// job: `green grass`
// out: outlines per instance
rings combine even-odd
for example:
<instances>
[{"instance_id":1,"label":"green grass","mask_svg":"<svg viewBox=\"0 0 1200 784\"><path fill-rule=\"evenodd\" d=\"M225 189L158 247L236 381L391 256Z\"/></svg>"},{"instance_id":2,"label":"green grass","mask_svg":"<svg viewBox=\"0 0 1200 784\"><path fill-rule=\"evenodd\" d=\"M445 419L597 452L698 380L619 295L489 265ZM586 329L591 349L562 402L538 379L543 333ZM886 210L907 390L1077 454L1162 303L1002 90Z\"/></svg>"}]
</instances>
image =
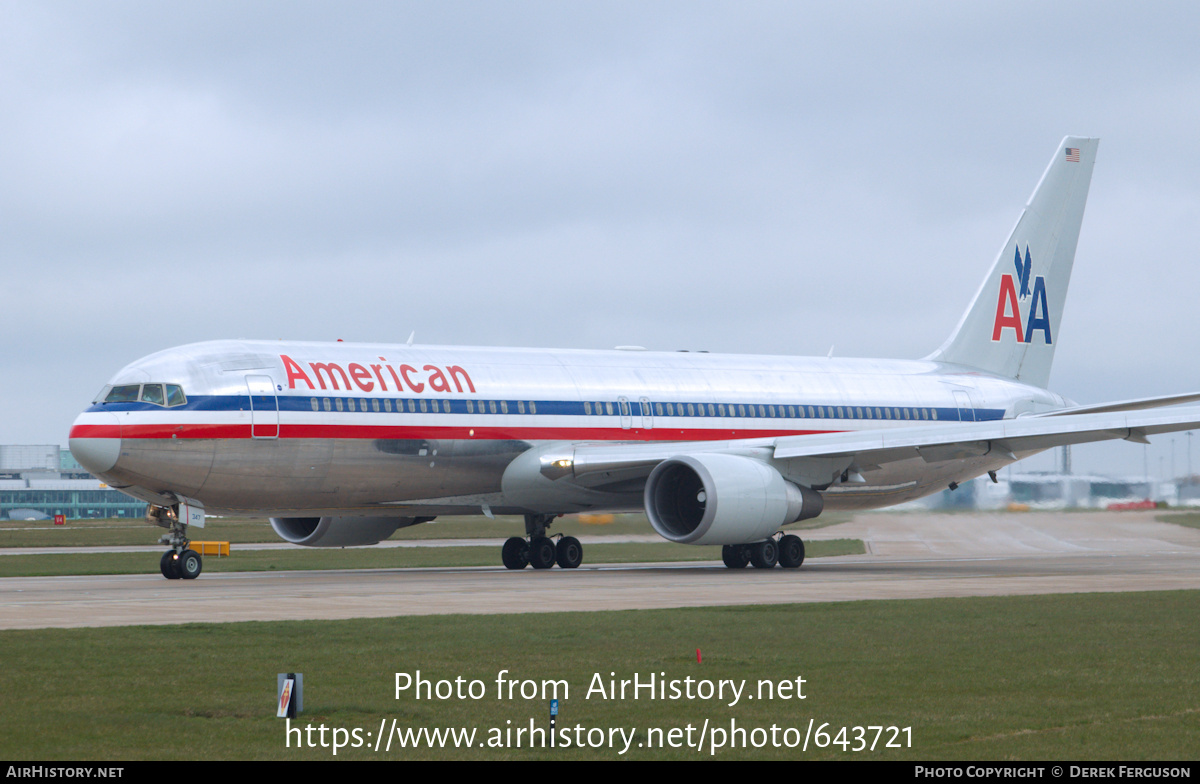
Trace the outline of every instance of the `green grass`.
<instances>
[{"instance_id":1,"label":"green grass","mask_svg":"<svg viewBox=\"0 0 1200 784\"><path fill-rule=\"evenodd\" d=\"M329 549L319 548L292 548L281 550L239 550L234 546L229 557L205 556L203 569L209 572L430 567L495 566L499 564L499 548L471 546L441 547ZM159 555L150 553L63 554L0 555L0 577L100 574L159 574ZM719 547L701 547L664 542L646 543L585 544L585 564L635 562L720 560ZM806 542L806 558L865 553L863 542L857 538Z\"/></svg>"},{"instance_id":2,"label":"green grass","mask_svg":"<svg viewBox=\"0 0 1200 784\"><path fill-rule=\"evenodd\" d=\"M0 521L0 548L29 547L153 545L166 530L137 519L71 520L66 525L56 526L50 521ZM516 516L499 516L494 519L479 516L446 516L430 522L397 530L389 539L396 540L499 538L524 534L523 518ZM281 541L265 518L209 518L204 529L190 529L189 534L193 539L228 541L235 543L261 543ZM654 532L645 514L616 514L612 523L602 524L582 523L577 515L568 515L554 521L550 532L577 536L652 535ZM842 513L830 513L788 528L812 530L847 521L852 516Z\"/></svg>"},{"instance_id":3,"label":"green grass","mask_svg":"<svg viewBox=\"0 0 1200 784\"><path fill-rule=\"evenodd\" d=\"M276 672L305 673L305 723L377 732L382 720L404 726L502 728L547 722L545 700L494 699L497 670L519 679L567 679L571 692L560 708L559 726L637 727L643 743L647 727L715 726L784 727L877 725L911 727L912 748L853 753L835 747L793 751L767 748L717 752L717 759L1136 760L1195 759L1200 722L1200 626L1194 621L1200 591L894 601L560 614L401 617L380 619L0 632L1 669L0 756L10 759L330 759L330 749L285 749L283 721L273 718ZM804 680L806 700L681 701L584 699L592 675L622 678L663 672L669 678ZM617 759L615 750L393 750L389 754L343 748L338 759ZM478 701L394 699L394 672L416 672L429 679L479 679L487 685L487 698ZM626 758L709 759L690 749L637 749Z\"/></svg>"},{"instance_id":4,"label":"green grass","mask_svg":"<svg viewBox=\"0 0 1200 784\"><path fill-rule=\"evenodd\" d=\"M1191 512L1189 513L1181 513L1157 515L1155 519L1160 522L1170 523L1193 528L1200 528L1200 513Z\"/></svg>"}]
</instances>

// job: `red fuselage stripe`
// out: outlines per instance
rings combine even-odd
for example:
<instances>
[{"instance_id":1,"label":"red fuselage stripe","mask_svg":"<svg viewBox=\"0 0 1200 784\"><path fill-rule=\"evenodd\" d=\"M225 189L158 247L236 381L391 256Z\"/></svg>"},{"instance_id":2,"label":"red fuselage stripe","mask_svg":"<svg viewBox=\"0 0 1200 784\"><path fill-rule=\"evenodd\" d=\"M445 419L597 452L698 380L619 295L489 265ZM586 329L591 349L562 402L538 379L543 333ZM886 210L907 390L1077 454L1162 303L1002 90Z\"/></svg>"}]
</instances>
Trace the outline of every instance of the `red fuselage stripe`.
<instances>
[{"instance_id":1,"label":"red fuselage stripe","mask_svg":"<svg viewBox=\"0 0 1200 784\"><path fill-rule=\"evenodd\" d=\"M279 427L279 438L372 439L440 439L615 441L700 441L815 434L835 431L804 429L775 429L753 430L656 428L648 429L547 427L391 426L367 426L283 424ZM74 425L69 438L179 439L251 439L251 424L240 424L206 424ZM274 435L275 425L255 424L255 433L260 436Z\"/></svg>"}]
</instances>

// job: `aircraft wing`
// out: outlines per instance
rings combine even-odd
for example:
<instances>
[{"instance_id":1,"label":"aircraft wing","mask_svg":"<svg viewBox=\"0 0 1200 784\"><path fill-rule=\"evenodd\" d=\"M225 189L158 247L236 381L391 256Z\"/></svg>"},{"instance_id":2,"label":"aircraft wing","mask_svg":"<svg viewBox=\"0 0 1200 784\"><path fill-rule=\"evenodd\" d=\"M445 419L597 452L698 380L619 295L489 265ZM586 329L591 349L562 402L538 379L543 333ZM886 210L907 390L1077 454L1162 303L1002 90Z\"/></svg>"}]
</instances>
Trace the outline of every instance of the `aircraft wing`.
<instances>
[{"instance_id":1,"label":"aircraft wing","mask_svg":"<svg viewBox=\"0 0 1200 784\"><path fill-rule=\"evenodd\" d=\"M1187 393L1182 394L1134 399L1129 400L1079 406L1038 414L1039 417L1069 416L1088 413L1102 413L1122 411L1141 410L1152 408L1171 406L1200 401L1200 393Z\"/></svg>"},{"instance_id":2,"label":"aircraft wing","mask_svg":"<svg viewBox=\"0 0 1200 784\"><path fill-rule=\"evenodd\" d=\"M1148 435L1200 429L1200 405L1166 412L1121 411L1053 417L1029 416L997 421L947 423L878 430L709 442L576 445L542 455L542 474L554 480L572 474L581 480L589 474L604 473L630 478L647 475L660 461L684 454L721 452L765 459L820 458L853 458L854 463L864 469L890 462L918 457L933 462L992 454L1013 462L1020 456L1059 446L1117 439L1146 443Z\"/></svg>"}]
</instances>

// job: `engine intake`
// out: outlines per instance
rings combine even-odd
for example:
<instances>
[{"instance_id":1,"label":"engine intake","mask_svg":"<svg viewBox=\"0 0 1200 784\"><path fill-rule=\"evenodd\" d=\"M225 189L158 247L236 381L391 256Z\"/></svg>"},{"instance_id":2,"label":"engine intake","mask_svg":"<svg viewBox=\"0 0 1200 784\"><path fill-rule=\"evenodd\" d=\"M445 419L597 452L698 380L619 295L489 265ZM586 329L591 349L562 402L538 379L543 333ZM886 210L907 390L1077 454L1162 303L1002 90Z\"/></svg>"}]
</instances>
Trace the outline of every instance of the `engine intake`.
<instances>
[{"instance_id":1,"label":"engine intake","mask_svg":"<svg viewBox=\"0 0 1200 784\"><path fill-rule=\"evenodd\" d=\"M371 545L386 539L399 528L422 522L431 518L389 517L303 517L271 518L270 522L275 532L286 541L304 546L315 547L337 547Z\"/></svg>"},{"instance_id":2,"label":"engine intake","mask_svg":"<svg viewBox=\"0 0 1200 784\"><path fill-rule=\"evenodd\" d=\"M644 496L646 512L656 532L671 542L701 545L743 544L766 539L784 525L818 516L823 509L823 499L816 491L788 482L771 466L757 460L735 455L701 453L670 458L657 465L647 480Z\"/></svg>"}]
</instances>

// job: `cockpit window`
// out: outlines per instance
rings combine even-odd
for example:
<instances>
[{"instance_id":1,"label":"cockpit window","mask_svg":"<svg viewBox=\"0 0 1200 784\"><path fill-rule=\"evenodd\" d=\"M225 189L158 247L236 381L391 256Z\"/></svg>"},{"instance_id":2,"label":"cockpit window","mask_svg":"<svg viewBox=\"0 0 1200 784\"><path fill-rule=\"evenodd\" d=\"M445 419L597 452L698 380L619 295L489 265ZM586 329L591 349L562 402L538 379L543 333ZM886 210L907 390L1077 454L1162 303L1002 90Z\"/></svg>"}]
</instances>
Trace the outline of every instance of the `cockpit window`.
<instances>
[{"instance_id":1,"label":"cockpit window","mask_svg":"<svg viewBox=\"0 0 1200 784\"><path fill-rule=\"evenodd\" d=\"M106 393L103 398L103 403L116 403L135 402L139 399L143 402L166 407L180 406L186 404L186 397L180 385L174 384L149 383L142 385L123 385L106 388Z\"/></svg>"},{"instance_id":2,"label":"cockpit window","mask_svg":"<svg viewBox=\"0 0 1200 784\"><path fill-rule=\"evenodd\" d=\"M160 405L164 405L165 401L162 384L145 384L142 389L141 400L144 402Z\"/></svg>"},{"instance_id":3,"label":"cockpit window","mask_svg":"<svg viewBox=\"0 0 1200 784\"><path fill-rule=\"evenodd\" d=\"M122 385L113 387L103 402L107 403L135 402L138 398L140 389L140 385Z\"/></svg>"}]
</instances>

